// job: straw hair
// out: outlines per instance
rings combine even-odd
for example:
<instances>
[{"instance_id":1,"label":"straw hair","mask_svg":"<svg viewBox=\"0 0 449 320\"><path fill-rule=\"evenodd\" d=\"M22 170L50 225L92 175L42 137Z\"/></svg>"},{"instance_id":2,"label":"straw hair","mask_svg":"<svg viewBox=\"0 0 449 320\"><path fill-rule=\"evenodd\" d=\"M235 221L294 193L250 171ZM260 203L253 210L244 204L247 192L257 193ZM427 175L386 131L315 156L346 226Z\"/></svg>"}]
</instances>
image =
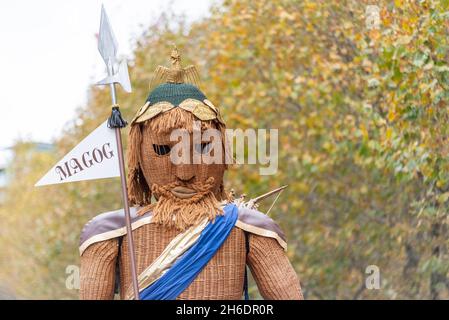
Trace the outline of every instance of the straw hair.
<instances>
[{"instance_id":1,"label":"straw hair","mask_svg":"<svg viewBox=\"0 0 449 320\"><path fill-rule=\"evenodd\" d=\"M133 125L130 130L129 137L129 147L127 152L128 164L128 195L131 205L137 205L142 206L151 203L151 195L150 188L143 174L142 170L140 166L140 148L142 141L142 136L141 132L140 125Z\"/></svg>"},{"instance_id":2,"label":"straw hair","mask_svg":"<svg viewBox=\"0 0 449 320\"><path fill-rule=\"evenodd\" d=\"M215 128L215 126L221 125L219 121L215 120L202 121L195 117L192 113L181 108L174 108L166 112L165 112L146 122L145 123L152 131L158 134L162 134L169 133L173 130L178 129L184 129L191 133L192 133L196 122L201 122L201 129L204 130L212 128Z\"/></svg>"}]
</instances>

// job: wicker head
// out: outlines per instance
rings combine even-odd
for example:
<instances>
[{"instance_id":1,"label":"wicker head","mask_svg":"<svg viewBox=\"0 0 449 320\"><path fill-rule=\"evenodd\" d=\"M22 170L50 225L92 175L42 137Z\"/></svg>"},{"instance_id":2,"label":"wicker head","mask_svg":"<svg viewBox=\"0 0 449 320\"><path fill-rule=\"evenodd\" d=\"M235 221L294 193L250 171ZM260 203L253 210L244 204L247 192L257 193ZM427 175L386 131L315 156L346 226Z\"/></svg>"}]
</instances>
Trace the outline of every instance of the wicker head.
<instances>
[{"instance_id":1,"label":"wicker head","mask_svg":"<svg viewBox=\"0 0 449 320\"><path fill-rule=\"evenodd\" d=\"M191 83L184 83L184 78L188 78L190 68L183 69L180 65L180 57L177 51L172 54L173 64L171 69L160 67L155 72L156 76L167 81L152 89L145 104L137 113L131 124L128 152L128 185L130 204L142 206L147 210L152 209L155 223L162 223L182 230L198 222L206 215L212 221L217 214L221 214L220 201L226 199L226 193L223 186L223 176L227 166L225 147L225 125L218 110L198 87ZM171 155L172 149L180 147L180 141L171 137L172 133L181 128L187 136L183 141L183 163L175 163ZM221 159L212 163L195 160L195 153L201 157L203 152L209 152L208 145L213 145L211 153L220 151ZM179 199L170 192L174 187L185 187L196 191L196 195L188 199ZM197 133L203 134L208 129L215 129L219 134L213 138L197 139ZM152 205L151 200L153 194L157 202Z\"/></svg>"}]
</instances>

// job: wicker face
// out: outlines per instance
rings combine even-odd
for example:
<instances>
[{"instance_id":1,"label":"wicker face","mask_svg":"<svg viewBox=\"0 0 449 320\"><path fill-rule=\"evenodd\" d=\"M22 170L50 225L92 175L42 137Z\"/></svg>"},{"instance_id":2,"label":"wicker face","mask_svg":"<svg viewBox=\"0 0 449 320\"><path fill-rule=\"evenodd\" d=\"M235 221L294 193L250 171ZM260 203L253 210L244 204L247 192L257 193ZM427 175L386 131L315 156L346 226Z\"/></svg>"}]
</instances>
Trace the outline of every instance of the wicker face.
<instances>
[{"instance_id":1,"label":"wicker face","mask_svg":"<svg viewBox=\"0 0 449 320\"><path fill-rule=\"evenodd\" d=\"M214 193L217 199L221 199L221 187L223 183L223 177L226 166L223 164L207 164L205 163L193 164L192 161L188 164L174 164L171 160L170 153L176 142L170 141L170 135L171 131L167 132L157 133L147 125L143 125L141 130L142 132L142 142L140 150L140 165L146 181L150 187L154 184L165 186L174 184L181 186L173 188L172 193L180 199L186 199L190 198L192 188L188 187L206 182L210 177L214 178L213 186L211 191ZM201 152L201 146L192 143L194 134L190 133L190 156L193 157L194 152ZM208 141L204 141L205 148ZM211 127L216 127L213 123ZM155 197L159 196L155 193Z\"/></svg>"}]
</instances>

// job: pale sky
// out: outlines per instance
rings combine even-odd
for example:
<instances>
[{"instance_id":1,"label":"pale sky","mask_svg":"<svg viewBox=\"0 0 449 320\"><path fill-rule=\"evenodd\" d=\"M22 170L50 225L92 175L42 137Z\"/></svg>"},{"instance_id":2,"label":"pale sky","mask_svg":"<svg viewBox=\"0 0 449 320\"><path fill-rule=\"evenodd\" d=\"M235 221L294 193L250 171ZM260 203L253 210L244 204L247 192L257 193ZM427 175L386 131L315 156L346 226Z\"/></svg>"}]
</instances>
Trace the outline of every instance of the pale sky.
<instances>
[{"instance_id":1,"label":"pale sky","mask_svg":"<svg viewBox=\"0 0 449 320\"><path fill-rule=\"evenodd\" d=\"M64 125L75 116L75 109L86 102L88 86L103 78L105 74L104 63L98 51L95 35L99 30L101 4L104 4L119 45L119 55L131 56L133 41L140 35L142 30L157 19L170 5L168 0L75 0L68 1L54 0L16 0L0 2L0 148L9 147L18 138L30 139L40 142L51 142L52 138L57 137ZM176 14L185 14L190 22L207 15L212 0L173 0L171 6Z\"/></svg>"}]
</instances>

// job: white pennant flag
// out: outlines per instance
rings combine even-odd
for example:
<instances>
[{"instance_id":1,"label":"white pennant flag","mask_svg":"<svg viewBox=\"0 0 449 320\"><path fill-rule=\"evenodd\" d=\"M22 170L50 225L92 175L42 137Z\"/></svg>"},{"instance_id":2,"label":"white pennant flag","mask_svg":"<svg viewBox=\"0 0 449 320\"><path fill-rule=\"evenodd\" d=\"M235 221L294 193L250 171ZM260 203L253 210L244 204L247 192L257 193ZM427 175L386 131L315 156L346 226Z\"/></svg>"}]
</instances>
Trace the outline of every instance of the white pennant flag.
<instances>
[{"instance_id":1,"label":"white pennant flag","mask_svg":"<svg viewBox=\"0 0 449 320\"><path fill-rule=\"evenodd\" d=\"M34 185L39 186L79 181L115 177L120 176L117 148L114 129L107 128L107 120L76 146L48 172Z\"/></svg>"}]
</instances>

